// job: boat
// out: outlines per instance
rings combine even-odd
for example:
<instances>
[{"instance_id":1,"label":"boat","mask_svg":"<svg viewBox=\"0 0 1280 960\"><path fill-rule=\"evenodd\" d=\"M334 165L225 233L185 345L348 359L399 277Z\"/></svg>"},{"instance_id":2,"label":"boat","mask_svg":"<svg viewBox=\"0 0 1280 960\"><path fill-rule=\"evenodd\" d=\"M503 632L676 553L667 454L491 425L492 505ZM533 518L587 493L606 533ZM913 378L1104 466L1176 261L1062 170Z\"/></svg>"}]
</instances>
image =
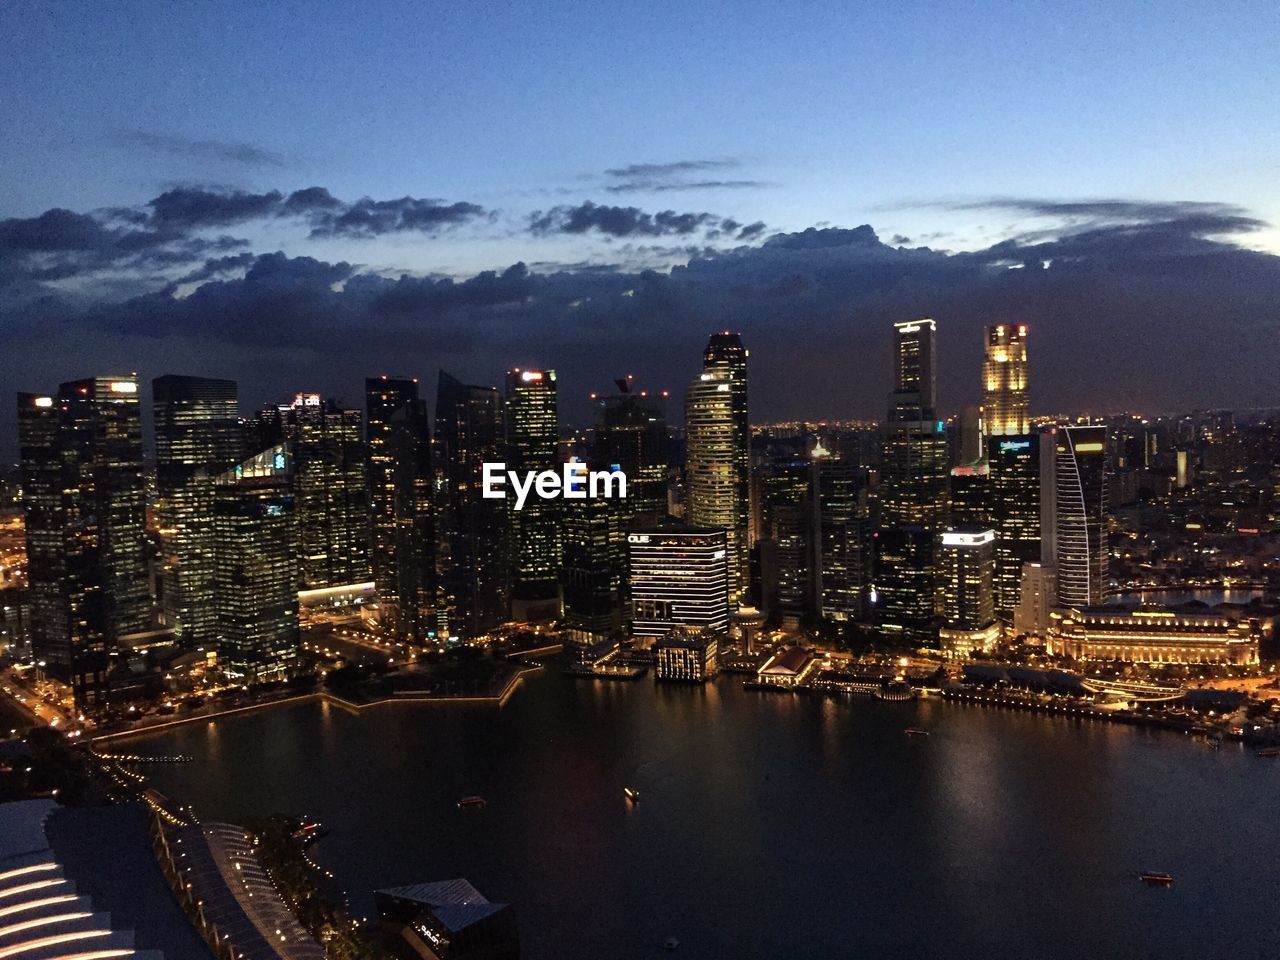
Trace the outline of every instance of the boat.
<instances>
[{"instance_id":1,"label":"boat","mask_svg":"<svg viewBox=\"0 0 1280 960\"><path fill-rule=\"evenodd\" d=\"M1150 885L1170 886L1174 883L1174 879L1173 875L1165 872L1145 871L1138 876L1141 880Z\"/></svg>"},{"instance_id":2,"label":"boat","mask_svg":"<svg viewBox=\"0 0 1280 960\"><path fill-rule=\"evenodd\" d=\"M910 727L912 728L906 728L905 733L909 736L929 736L929 731L919 728Z\"/></svg>"},{"instance_id":3,"label":"boat","mask_svg":"<svg viewBox=\"0 0 1280 960\"><path fill-rule=\"evenodd\" d=\"M1280 747L1274 747L1270 748L1266 748L1258 751L1257 756L1263 758L1275 758L1280 757Z\"/></svg>"},{"instance_id":4,"label":"boat","mask_svg":"<svg viewBox=\"0 0 1280 960\"><path fill-rule=\"evenodd\" d=\"M640 799L640 795L638 791L628 786L629 787L624 787L624 794L627 799L634 803Z\"/></svg>"},{"instance_id":5,"label":"boat","mask_svg":"<svg viewBox=\"0 0 1280 960\"><path fill-rule=\"evenodd\" d=\"M460 799L457 805L460 809L475 808L481 808L485 806L487 802L483 797L477 796L467 796Z\"/></svg>"},{"instance_id":6,"label":"boat","mask_svg":"<svg viewBox=\"0 0 1280 960\"><path fill-rule=\"evenodd\" d=\"M664 949L670 952L676 950L679 945L679 941L674 937L669 937L663 942Z\"/></svg>"}]
</instances>

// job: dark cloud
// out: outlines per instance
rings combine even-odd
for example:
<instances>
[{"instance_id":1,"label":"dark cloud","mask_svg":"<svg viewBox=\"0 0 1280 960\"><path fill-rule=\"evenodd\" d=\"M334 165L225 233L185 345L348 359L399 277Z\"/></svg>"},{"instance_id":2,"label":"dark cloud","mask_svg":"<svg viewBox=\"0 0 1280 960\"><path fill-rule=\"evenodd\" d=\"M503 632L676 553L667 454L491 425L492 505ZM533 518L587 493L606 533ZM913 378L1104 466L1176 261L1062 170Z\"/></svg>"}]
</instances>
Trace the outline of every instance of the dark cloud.
<instances>
[{"instance_id":1,"label":"dark cloud","mask_svg":"<svg viewBox=\"0 0 1280 960\"><path fill-rule=\"evenodd\" d=\"M120 135L117 141L122 146L169 154L184 159L202 161L214 161L258 168L284 168L291 165L291 161L285 155L242 142L194 139L139 130Z\"/></svg>"},{"instance_id":2,"label":"dark cloud","mask_svg":"<svg viewBox=\"0 0 1280 960\"><path fill-rule=\"evenodd\" d=\"M364 238L391 233L412 231L427 234L437 233L447 228L484 218L490 214L482 206L467 202L446 203L441 200L404 197L396 200L382 201L364 198L346 207L341 206L316 215L312 236L320 237L337 236Z\"/></svg>"},{"instance_id":3,"label":"dark cloud","mask_svg":"<svg viewBox=\"0 0 1280 960\"><path fill-rule=\"evenodd\" d=\"M583 234L594 231L612 237L687 235L701 229L714 229L721 223L720 218L710 213L680 213L670 210L651 214L634 207L599 205L589 201L576 206L561 205L546 212L536 212L530 216L530 231L542 235L554 233Z\"/></svg>"},{"instance_id":4,"label":"dark cloud","mask_svg":"<svg viewBox=\"0 0 1280 960\"><path fill-rule=\"evenodd\" d=\"M684 160L662 163L638 163L605 170L606 176L618 179L649 178L664 178L692 173L698 173L713 170L737 168L739 164L737 160L725 159L718 160L702 159L700 160Z\"/></svg>"},{"instance_id":5,"label":"dark cloud","mask_svg":"<svg viewBox=\"0 0 1280 960\"><path fill-rule=\"evenodd\" d=\"M1137 408L1150 413L1198 407L1274 405L1275 370L1280 361L1280 257L1244 249L1221 238L1224 223L1253 220L1246 211L1172 209L1131 222L1068 230L1044 239L1015 238L977 251L954 253L882 242L871 227L816 227L722 250L703 243L707 230L754 229L705 214L656 214L590 205L546 214L545 231L600 232L625 240L611 246L619 255L661 248L690 258L669 273L628 268L618 263L514 265L467 279L379 275L346 263L233 251L192 261L185 284L90 307L44 295L12 310L0 300L0 379L5 389L56 381L118 363L153 374L175 369L239 377L247 404L282 396L304 385L353 397L363 375L393 369L430 377L439 365L477 382L494 382L508 366L539 363L558 368L566 421L586 419L586 394L629 371L649 387L673 389L672 414L677 420L679 390L694 376L708 330L741 329L751 349L752 417L881 416L890 376L891 321L931 314L939 323L939 382L943 408L951 411L978 399L982 325L1015 321L1031 327L1031 388L1036 412ZM85 223L0 226L0 236L29 245L95 243Z\"/></svg>"},{"instance_id":6,"label":"dark cloud","mask_svg":"<svg viewBox=\"0 0 1280 960\"><path fill-rule=\"evenodd\" d=\"M184 228L227 225L263 217L275 211L282 202L282 194L278 191L257 194L241 191L221 192L204 189L179 187L166 191L149 202L153 220L157 225Z\"/></svg>"},{"instance_id":7,"label":"dark cloud","mask_svg":"<svg viewBox=\"0 0 1280 960\"><path fill-rule=\"evenodd\" d=\"M325 188L316 186L293 191L285 201L282 208L284 213L300 214L318 210L323 211L329 211L342 208L344 205Z\"/></svg>"}]
</instances>

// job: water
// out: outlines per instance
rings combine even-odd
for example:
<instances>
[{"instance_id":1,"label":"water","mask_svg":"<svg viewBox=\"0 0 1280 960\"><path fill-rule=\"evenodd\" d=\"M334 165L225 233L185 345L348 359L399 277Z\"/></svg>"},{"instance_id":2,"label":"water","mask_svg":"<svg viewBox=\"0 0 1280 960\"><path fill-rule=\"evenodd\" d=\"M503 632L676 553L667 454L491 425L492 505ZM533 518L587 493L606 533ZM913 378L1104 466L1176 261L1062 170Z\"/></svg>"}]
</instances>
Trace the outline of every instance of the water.
<instances>
[{"instance_id":1,"label":"water","mask_svg":"<svg viewBox=\"0 0 1280 960\"><path fill-rule=\"evenodd\" d=\"M663 957L662 940L678 936L680 958L797 958L914 956L1076 958L1275 957L1280 951L1274 908L1280 889L1280 830L1275 822L1280 766L1233 745L1216 752L1176 734L941 702L889 703L863 698L837 701L743 690L735 677L701 688L579 681L550 671L530 676L504 708L396 704L354 716L323 704L308 704L171 730L129 744L137 752L191 754L195 763L154 767L155 786L210 818L236 819L278 810L317 817L333 830L314 850L365 911L375 888L465 875L491 899L516 903L525 958ZM1144 868L1176 874L1173 889L1149 888L1135 878ZM483 811L458 811L456 800L472 793L489 799ZM621 791L629 784L642 792L639 806L628 806ZM906 726L926 726L932 736L908 738Z\"/></svg>"}]
</instances>

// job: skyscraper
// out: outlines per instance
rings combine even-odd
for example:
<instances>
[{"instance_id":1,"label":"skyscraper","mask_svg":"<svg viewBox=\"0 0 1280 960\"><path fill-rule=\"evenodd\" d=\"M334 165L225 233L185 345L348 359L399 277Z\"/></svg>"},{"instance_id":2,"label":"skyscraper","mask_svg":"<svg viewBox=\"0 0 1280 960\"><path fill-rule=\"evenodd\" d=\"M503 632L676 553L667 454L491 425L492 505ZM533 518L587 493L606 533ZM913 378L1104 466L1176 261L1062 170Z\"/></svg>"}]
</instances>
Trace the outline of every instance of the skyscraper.
<instances>
[{"instance_id":1,"label":"skyscraper","mask_svg":"<svg viewBox=\"0 0 1280 960\"><path fill-rule=\"evenodd\" d=\"M664 637L677 627L713 630L722 635L728 630L729 616L727 533L724 529L696 528L670 523L649 529L639 528L627 534L631 632L638 637Z\"/></svg>"},{"instance_id":2,"label":"skyscraper","mask_svg":"<svg viewBox=\"0 0 1280 960\"><path fill-rule=\"evenodd\" d=\"M560 613L559 582L562 557L560 502L531 495L519 510L514 497L506 498L512 567L512 617L517 620L547 620L556 618ZM515 370L508 372L506 383L506 468L521 474L560 469L556 376L555 370Z\"/></svg>"},{"instance_id":3,"label":"skyscraper","mask_svg":"<svg viewBox=\"0 0 1280 960\"><path fill-rule=\"evenodd\" d=\"M504 622L510 614L510 571L505 501L481 497L482 463L504 460L504 407L496 388L466 385L442 370L438 379L432 461L436 480L436 565L440 599L440 632L453 636L476 637Z\"/></svg>"},{"instance_id":4,"label":"skyscraper","mask_svg":"<svg viewBox=\"0 0 1280 960\"><path fill-rule=\"evenodd\" d=\"M297 520L301 589L310 590L367 582L370 578L368 491L366 476L366 461L361 410L345 409L315 393L299 393L284 412L284 437L291 443L293 460L293 482Z\"/></svg>"},{"instance_id":5,"label":"skyscraper","mask_svg":"<svg viewBox=\"0 0 1280 960\"><path fill-rule=\"evenodd\" d=\"M1030 425L1027 374L1027 329L1025 325L994 325L985 328L985 353L983 369L983 401L985 433L989 436L1024 436L1030 432Z\"/></svg>"},{"instance_id":6,"label":"skyscraper","mask_svg":"<svg viewBox=\"0 0 1280 960\"><path fill-rule=\"evenodd\" d=\"M988 461L991 483L991 520L996 530L995 600L997 616L1008 624L1018 604L1023 564L1039 560L1041 554L1042 518L1041 436L1037 433L995 436L988 439Z\"/></svg>"},{"instance_id":7,"label":"skyscraper","mask_svg":"<svg viewBox=\"0 0 1280 960\"><path fill-rule=\"evenodd\" d=\"M214 589L213 503L215 478L244 458L244 434L238 418L237 387L234 381L169 375L152 380L156 452L157 518L159 523L162 566L160 573L162 622L176 631L181 643L188 646L212 644L216 638L217 618Z\"/></svg>"},{"instance_id":8,"label":"skyscraper","mask_svg":"<svg viewBox=\"0 0 1280 960\"><path fill-rule=\"evenodd\" d=\"M949 656L963 658L976 651L987 652L994 646L999 634L999 626L995 618L993 583L996 531L973 526L965 526L946 531L941 536L940 553L943 587L943 624L939 634L942 647Z\"/></svg>"},{"instance_id":9,"label":"skyscraper","mask_svg":"<svg viewBox=\"0 0 1280 960\"><path fill-rule=\"evenodd\" d=\"M394 630L420 644L436 632L436 578L432 505L434 480L431 459L430 429L425 402L420 399L417 379L380 377L365 379L369 498L371 525L371 565L384 620Z\"/></svg>"},{"instance_id":10,"label":"skyscraper","mask_svg":"<svg viewBox=\"0 0 1280 960\"><path fill-rule=\"evenodd\" d=\"M151 603L145 544L145 499L137 378L130 376L88 378L62 384L56 397L28 394L17 396L32 602L32 640L34 652L71 683L77 706L83 710L100 710L108 701L111 654L123 637L147 629L151 623Z\"/></svg>"},{"instance_id":11,"label":"skyscraper","mask_svg":"<svg viewBox=\"0 0 1280 960\"><path fill-rule=\"evenodd\" d=\"M617 464L628 479L628 495L625 502L625 512L639 523L654 524L666 517L668 512L668 454L669 440L667 432L666 391L654 394L634 390L631 377L616 380L618 393L592 397L596 410L594 456L605 469Z\"/></svg>"},{"instance_id":12,"label":"skyscraper","mask_svg":"<svg viewBox=\"0 0 1280 960\"><path fill-rule=\"evenodd\" d=\"M816 525L812 538L815 555L813 585L817 615L826 620L855 621L863 619L870 566L868 556L869 522L865 471L853 461L834 456L819 448L812 455L811 491Z\"/></svg>"},{"instance_id":13,"label":"skyscraper","mask_svg":"<svg viewBox=\"0 0 1280 960\"><path fill-rule=\"evenodd\" d=\"M284 678L290 671L298 655L298 596L297 517L290 479L295 464L288 445L283 443L259 453L215 478L213 528L218 657L223 668L232 678L248 683Z\"/></svg>"},{"instance_id":14,"label":"skyscraper","mask_svg":"<svg viewBox=\"0 0 1280 960\"><path fill-rule=\"evenodd\" d=\"M1056 431L1055 486L1055 559L1058 599L1060 606L1087 606L1101 603L1106 599L1108 586L1109 544L1107 524L1106 426L1068 426Z\"/></svg>"},{"instance_id":15,"label":"skyscraper","mask_svg":"<svg viewBox=\"0 0 1280 960\"><path fill-rule=\"evenodd\" d=\"M686 436L686 482L688 493L687 518L692 525L724 529L728 536L730 599L734 606L740 601L749 579L748 529L750 488L750 432L748 414L747 369L748 351L743 347L740 335L726 331L712 335L704 352L703 372L687 390L685 410Z\"/></svg>"},{"instance_id":16,"label":"skyscraper","mask_svg":"<svg viewBox=\"0 0 1280 960\"><path fill-rule=\"evenodd\" d=\"M627 517L626 500L618 498L590 498L579 502L564 512L562 584L564 608L561 626L573 640L587 643L607 637L621 626L624 585Z\"/></svg>"},{"instance_id":17,"label":"skyscraper","mask_svg":"<svg viewBox=\"0 0 1280 960\"><path fill-rule=\"evenodd\" d=\"M911 633L921 637L930 635L938 601L935 539L948 524L950 461L944 422L936 418L935 324L930 318L895 323L895 388L890 396L888 418L881 431L880 481L877 493L879 536L876 540L875 586L879 601L876 618L886 629Z\"/></svg>"}]
</instances>

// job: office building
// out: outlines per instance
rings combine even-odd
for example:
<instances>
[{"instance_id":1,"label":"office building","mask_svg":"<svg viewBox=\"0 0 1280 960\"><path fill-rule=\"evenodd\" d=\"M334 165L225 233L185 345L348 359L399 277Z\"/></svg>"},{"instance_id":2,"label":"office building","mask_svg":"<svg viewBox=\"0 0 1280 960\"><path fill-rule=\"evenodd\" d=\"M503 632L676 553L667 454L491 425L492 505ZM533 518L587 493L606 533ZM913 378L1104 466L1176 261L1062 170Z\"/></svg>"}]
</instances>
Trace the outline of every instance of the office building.
<instances>
[{"instance_id":1,"label":"office building","mask_svg":"<svg viewBox=\"0 0 1280 960\"><path fill-rule=\"evenodd\" d=\"M479 637L508 619L510 612L510 565L506 529L506 501L481 497L482 463L504 460L505 431L503 424L504 410L501 396L496 388L467 385L441 370L437 389L432 461L436 479L435 530L437 580L439 593L439 634L466 638Z\"/></svg>"},{"instance_id":2,"label":"office building","mask_svg":"<svg viewBox=\"0 0 1280 960\"><path fill-rule=\"evenodd\" d=\"M666 392L635 391L632 377L615 380L618 390L615 394L591 397L595 408L595 425L593 456L606 470L615 466L627 476L626 512L637 524L650 525L661 522L668 514L668 458L669 446Z\"/></svg>"},{"instance_id":3,"label":"office building","mask_svg":"<svg viewBox=\"0 0 1280 960\"><path fill-rule=\"evenodd\" d=\"M727 332L712 335L704 352L703 372L688 388L685 407L686 451L687 519L692 525L726 530L729 559L730 599L737 606L749 583L748 525L750 498L750 432L748 416L747 353L738 334Z\"/></svg>"},{"instance_id":4,"label":"office building","mask_svg":"<svg viewBox=\"0 0 1280 960\"><path fill-rule=\"evenodd\" d=\"M665 637L675 626L726 633L729 622L729 582L727 532L722 529L688 527L673 523L630 532L627 537L631 632L635 637Z\"/></svg>"},{"instance_id":5,"label":"office building","mask_svg":"<svg viewBox=\"0 0 1280 960\"><path fill-rule=\"evenodd\" d=\"M895 388L890 397L888 418L882 429L879 502L879 522L881 527L916 526L939 532L947 525L949 506L949 478L950 464L944 423L936 417L935 323L929 319L895 323Z\"/></svg>"},{"instance_id":6,"label":"office building","mask_svg":"<svg viewBox=\"0 0 1280 960\"><path fill-rule=\"evenodd\" d=\"M935 568L937 533L914 525L878 529L872 533L873 563L873 586L871 593L873 619L886 634L918 641L931 641L936 635L935 623L938 580Z\"/></svg>"},{"instance_id":7,"label":"office building","mask_svg":"<svg viewBox=\"0 0 1280 960\"><path fill-rule=\"evenodd\" d=\"M676 628L655 642L653 648L655 660L655 679L661 681L702 683L715 676L718 668L717 660L720 635L713 631Z\"/></svg>"},{"instance_id":8,"label":"office building","mask_svg":"<svg viewBox=\"0 0 1280 960\"><path fill-rule=\"evenodd\" d=\"M978 527L958 527L941 534L939 548L943 587L942 624L939 634L941 646L948 656L962 659L972 654L989 652L998 640L1000 629L994 614L993 578L995 566L995 531Z\"/></svg>"},{"instance_id":9,"label":"office building","mask_svg":"<svg viewBox=\"0 0 1280 960\"><path fill-rule=\"evenodd\" d=\"M512 618L518 621L547 621L560 615L560 572L562 560L561 501L531 495L520 509L516 509L517 498L506 497L511 556L511 590ZM561 472L562 460L559 449L556 374L554 370L515 369L507 373L505 398L506 458L507 469L521 475L549 470Z\"/></svg>"},{"instance_id":10,"label":"office building","mask_svg":"<svg viewBox=\"0 0 1280 960\"><path fill-rule=\"evenodd\" d=\"M1059 605L1066 607L1085 607L1102 604L1108 593L1109 540L1107 522L1106 428L1102 426L1070 426L1059 429L1055 435L1055 562Z\"/></svg>"},{"instance_id":11,"label":"office building","mask_svg":"<svg viewBox=\"0 0 1280 960\"><path fill-rule=\"evenodd\" d=\"M1031 432L1027 375L1027 329L1025 325L993 325L985 328L985 352L983 368L983 408L985 433L989 437L1023 437Z\"/></svg>"},{"instance_id":12,"label":"office building","mask_svg":"<svg viewBox=\"0 0 1280 960\"><path fill-rule=\"evenodd\" d=\"M1024 563L1021 577L1018 604L1015 609L1012 624L1015 635L1044 638L1047 634L1050 624L1050 616L1057 602L1056 572L1052 564L1037 562Z\"/></svg>"},{"instance_id":13,"label":"office building","mask_svg":"<svg viewBox=\"0 0 1280 960\"><path fill-rule=\"evenodd\" d=\"M870 537L866 474L864 469L852 461L833 455L819 447L812 453L810 491L816 528L810 536L814 553L812 583L815 610L821 619L838 621L861 621L865 615L865 602L870 576L869 541Z\"/></svg>"},{"instance_id":14,"label":"office building","mask_svg":"<svg viewBox=\"0 0 1280 960\"><path fill-rule=\"evenodd\" d=\"M967 526L992 527L994 517L994 502L992 477L988 460L983 459L953 467L950 472L951 524L956 527Z\"/></svg>"},{"instance_id":15,"label":"office building","mask_svg":"<svg viewBox=\"0 0 1280 960\"><path fill-rule=\"evenodd\" d=\"M56 396L18 394L18 413L32 615L31 630L33 653L71 685L78 708L97 711L108 704L111 655L124 637L147 630L152 622L145 526L145 497L137 377L127 376L82 379L62 384Z\"/></svg>"},{"instance_id":16,"label":"office building","mask_svg":"<svg viewBox=\"0 0 1280 960\"><path fill-rule=\"evenodd\" d=\"M152 380L156 454L156 511L160 537L161 569L159 573L161 623L174 630L180 644L191 647L214 643L218 620L214 595L213 503L215 478L245 458L244 435L238 416L237 386L234 381L187 376L165 375Z\"/></svg>"},{"instance_id":17,"label":"office building","mask_svg":"<svg viewBox=\"0 0 1280 960\"><path fill-rule=\"evenodd\" d=\"M1024 564L1041 559L1042 552L1042 438L1038 433L989 437L987 454L990 476L992 510L990 520L996 530L995 600L997 616L1006 623L1011 622L1013 612L1018 604L1020 581Z\"/></svg>"},{"instance_id":18,"label":"office building","mask_svg":"<svg viewBox=\"0 0 1280 960\"><path fill-rule=\"evenodd\" d=\"M563 539L562 591L564 608L561 628L574 643L592 643L611 635L621 627L626 553L625 533L629 513L622 498L589 498L577 502L563 513Z\"/></svg>"},{"instance_id":19,"label":"office building","mask_svg":"<svg viewBox=\"0 0 1280 960\"><path fill-rule=\"evenodd\" d=\"M437 608L433 506L434 475L432 470L430 428L425 401L420 399L417 379L380 377L365 380L368 499L370 510L371 567L382 620L395 633L421 645L436 636Z\"/></svg>"},{"instance_id":20,"label":"office building","mask_svg":"<svg viewBox=\"0 0 1280 960\"><path fill-rule=\"evenodd\" d=\"M813 587L815 570L814 537L817 527L811 488L812 460L801 457L781 457L756 467L754 485L757 492L760 536L756 546L759 557L761 608L772 614L779 614L788 625L795 626L815 609Z\"/></svg>"},{"instance_id":21,"label":"office building","mask_svg":"<svg viewBox=\"0 0 1280 960\"><path fill-rule=\"evenodd\" d=\"M218 660L231 679L251 683L285 678L297 660L299 639L298 612L299 563L296 552L298 515L291 481L295 462L288 446L284 443L259 453L216 478L213 509L213 524Z\"/></svg>"},{"instance_id":22,"label":"office building","mask_svg":"<svg viewBox=\"0 0 1280 960\"><path fill-rule=\"evenodd\" d=\"M361 410L345 409L315 393L299 393L289 405L281 408L284 438L291 443L291 454L294 458L293 487L296 501L300 589L312 590L351 585L370 581L369 526L369 490L366 477L366 459Z\"/></svg>"}]
</instances>

